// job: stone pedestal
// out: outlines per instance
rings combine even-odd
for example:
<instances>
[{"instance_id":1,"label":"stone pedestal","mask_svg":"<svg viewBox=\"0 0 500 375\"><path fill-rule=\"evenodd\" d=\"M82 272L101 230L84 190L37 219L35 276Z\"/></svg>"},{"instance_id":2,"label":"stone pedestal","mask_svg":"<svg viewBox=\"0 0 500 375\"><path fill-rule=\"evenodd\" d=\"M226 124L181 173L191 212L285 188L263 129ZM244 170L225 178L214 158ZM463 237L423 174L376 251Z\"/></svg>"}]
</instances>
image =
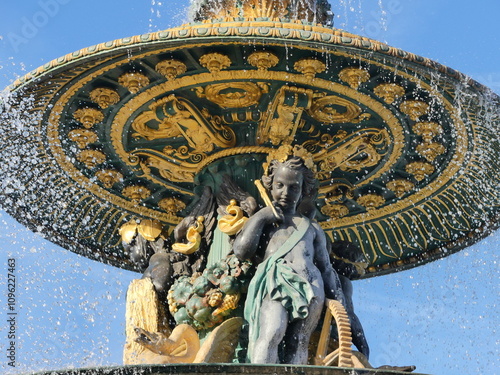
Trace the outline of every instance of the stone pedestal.
<instances>
[{"instance_id":1,"label":"stone pedestal","mask_svg":"<svg viewBox=\"0 0 500 375\"><path fill-rule=\"evenodd\" d=\"M38 373L36 375L168 375L233 375L330 375L402 375L409 374L408 372L392 371L388 370L341 368L333 367L305 366L279 365L223 364L176 364L174 365L143 365L108 367L53 371ZM412 373L412 375L426 375L424 374Z\"/></svg>"}]
</instances>

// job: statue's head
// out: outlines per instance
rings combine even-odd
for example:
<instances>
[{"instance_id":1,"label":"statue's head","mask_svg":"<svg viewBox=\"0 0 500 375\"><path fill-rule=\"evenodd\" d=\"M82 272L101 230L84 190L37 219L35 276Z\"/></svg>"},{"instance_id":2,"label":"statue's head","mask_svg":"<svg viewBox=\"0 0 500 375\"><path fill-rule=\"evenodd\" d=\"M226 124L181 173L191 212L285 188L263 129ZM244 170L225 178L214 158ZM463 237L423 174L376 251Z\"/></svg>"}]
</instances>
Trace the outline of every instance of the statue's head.
<instances>
[{"instance_id":1,"label":"statue's head","mask_svg":"<svg viewBox=\"0 0 500 375\"><path fill-rule=\"evenodd\" d=\"M310 196L314 193L316 185L316 180L313 172L307 168L303 159L296 156L290 156L284 161L280 161L275 159L271 161L268 167L267 174L262 177L262 182L265 188L270 191L274 201L281 205L292 204L295 209L302 198Z\"/></svg>"}]
</instances>

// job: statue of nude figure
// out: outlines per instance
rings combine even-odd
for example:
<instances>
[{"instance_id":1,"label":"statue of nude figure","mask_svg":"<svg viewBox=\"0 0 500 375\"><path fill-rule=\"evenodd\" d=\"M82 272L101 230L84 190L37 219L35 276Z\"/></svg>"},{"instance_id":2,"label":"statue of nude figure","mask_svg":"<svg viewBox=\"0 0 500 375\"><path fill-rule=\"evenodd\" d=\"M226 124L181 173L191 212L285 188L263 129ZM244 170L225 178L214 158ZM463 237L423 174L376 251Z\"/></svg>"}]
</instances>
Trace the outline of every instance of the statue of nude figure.
<instances>
[{"instance_id":1,"label":"statue of nude figure","mask_svg":"<svg viewBox=\"0 0 500 375\"><path fill-rule=\"evenodd\" d=\"M250 284L245 306L245 318L249 325L249 342L247 358L251 363L271 363L306 364L308 357L308 344L312 333L317 325L324 306L325 298L335 299L347 306L338 276L331 266L327 250L325 234L317 223L308 219L297 212L297 207L302 198L311 194L315 186L314 174L305 165L303 159L290 155L284 163L274 160L270 164L268 176L263 176L262 180L265 187L270 191L276 215L270 206L263 208L249 219L236 239L233 246L234 252L239 259L252 261L259 264L255 275Z\"/></svg>"}]
</instances>

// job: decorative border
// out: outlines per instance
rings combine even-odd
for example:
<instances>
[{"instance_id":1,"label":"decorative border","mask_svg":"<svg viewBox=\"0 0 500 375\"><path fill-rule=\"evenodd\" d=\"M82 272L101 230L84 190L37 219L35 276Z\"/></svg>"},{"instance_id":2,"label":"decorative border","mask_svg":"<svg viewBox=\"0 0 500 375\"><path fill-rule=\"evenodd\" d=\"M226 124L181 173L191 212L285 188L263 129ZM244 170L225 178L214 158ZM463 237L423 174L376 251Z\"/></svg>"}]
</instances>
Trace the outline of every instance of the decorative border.
<instances>
[{"instance_id":1,"label":"decorative border","mask_svg":"<svg viewBox=\"0 0 500 375\"><path fill-rule=\"evenodd\" d=\"M143 46L171 40L184 40L190 38L225 37L257 37L276 38L286 40L311 41L360 49L377 52L402 59L437 71L460 81L480 91L489 92L488 88L467 76L453 69L427 58L416 55L375 40L326 26L296 20L278 19L255 19L225 18L223 19L205 20L201 22L185 24L175 28L115 40L88 47L63 56L49 62L18 79L8 89L16 90L44 74L69 63L73 63L85 58L98 55L109 50Z\"/></svg>"}]
</instances>

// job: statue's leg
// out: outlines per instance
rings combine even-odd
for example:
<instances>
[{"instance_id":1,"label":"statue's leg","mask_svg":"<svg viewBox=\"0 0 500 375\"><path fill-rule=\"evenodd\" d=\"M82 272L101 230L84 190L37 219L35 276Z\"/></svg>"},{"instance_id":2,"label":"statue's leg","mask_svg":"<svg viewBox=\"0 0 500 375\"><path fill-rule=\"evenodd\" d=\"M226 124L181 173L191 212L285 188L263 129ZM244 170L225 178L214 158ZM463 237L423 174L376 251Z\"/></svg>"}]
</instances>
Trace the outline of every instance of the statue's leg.
<instances>
[{"instance_id":1,"label":"statue's leg","mask_svg":"<svg viewBox=\"0 0 500 375\"><path fill-rule=\"evenodd\" d=\"M288 325L288 314L287 312L280 302L270 300L267 295L261 305L260 314L260 322L259 326L253 328L258 330L258 337L253 347L253 352L250 359L252 363L278 363L278 346L283 339Z\"/></svg>"},{"instance_id":2,"label":"statue's leg","mask_svg":"<svg viewBox=\"0 0 500 375\"><path fill-rule=\"evenodd\" d=\"M348 314L351 321L352 337L352 341L356 348L363 354L364 354L367 359L369 359L369 347L365 336L364 331L357 315L353 312Z\"/></svg>"},{"instance_id":3,"label":"statue's leg","mask_svg":"<svg viewBox=\"0 0 500 375\"><path fill-rule=\"evenodd\" d=\"M171 264L169 254L165 253L156 253L150 258L149 265L143 275L143 278L149 277L152 281L156 291L163 296L167 293L169 289L172 284L173 269Z\"/></svg>"},{"instance_id":4,"label":"statue's leg","mask_svg":"<svg viewBox=\"0 0 500 375\"><path fill-rule=\"evenodd\" d=\"M324 301L319 298L314 298L311 303L308 316L306 319L300 319L290 323L285 336L285 350L284 363L291 364L307 364L308 360L308 347L311 335L317 326L323 309Z\"/></svg>"}]
</instances>

